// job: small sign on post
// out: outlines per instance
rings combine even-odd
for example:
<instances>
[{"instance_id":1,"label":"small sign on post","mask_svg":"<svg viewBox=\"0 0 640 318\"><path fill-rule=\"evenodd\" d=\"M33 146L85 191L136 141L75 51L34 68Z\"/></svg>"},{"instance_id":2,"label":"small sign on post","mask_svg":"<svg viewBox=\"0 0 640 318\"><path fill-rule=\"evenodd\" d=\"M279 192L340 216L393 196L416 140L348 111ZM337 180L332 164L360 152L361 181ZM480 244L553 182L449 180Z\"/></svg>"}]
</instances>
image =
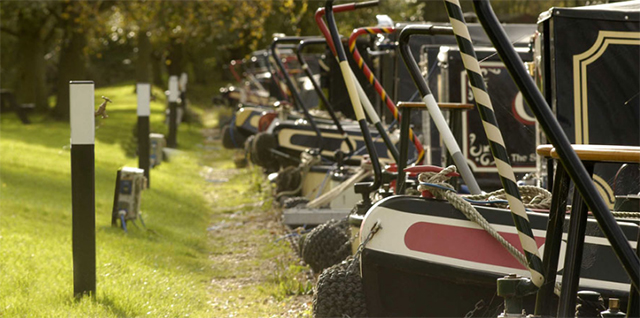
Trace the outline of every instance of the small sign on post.
<instances>
[{"instance_id":1,"label":"small sign on post","mask_svg":"<svg viewBox=\"0 0 640 318\"><path fill-rule=\"evenodd\" d=\"M147 188L150 188L150 140L149 136L150 132L150 124L149 120L150 112L150 84L146 83L137 83L137 104L138 126L138 136L139 168L144 170L144 175L147 181Z\"/></svg>"},{"instance_id":2,"label":"small sign on post","mask_svg":"<svg viewBox=\"0 0 640 318\"><path fill-rule=\"evenodd\" d=\"M178 77L174 75L169 77L169 94L168 98L169 106L169 133L167 139L167 146L170 148L177 148L177 103L179 95L178 82Z\"/></svg>"},{"instance_id":3,"label":"small sign on post","mask_svg":"<svg viewBox=\"0 0 640 318\"><path fill-rule=\"evenodd\" d=\"M72 243L74 290L74 296L79 297L86 295L95 296L96 286L96 260L95 237L95 153L94 148L95 140L94 85L93 81L70 81L70 88L71 165L72 205Z\"/></svg>"}]
</instances>

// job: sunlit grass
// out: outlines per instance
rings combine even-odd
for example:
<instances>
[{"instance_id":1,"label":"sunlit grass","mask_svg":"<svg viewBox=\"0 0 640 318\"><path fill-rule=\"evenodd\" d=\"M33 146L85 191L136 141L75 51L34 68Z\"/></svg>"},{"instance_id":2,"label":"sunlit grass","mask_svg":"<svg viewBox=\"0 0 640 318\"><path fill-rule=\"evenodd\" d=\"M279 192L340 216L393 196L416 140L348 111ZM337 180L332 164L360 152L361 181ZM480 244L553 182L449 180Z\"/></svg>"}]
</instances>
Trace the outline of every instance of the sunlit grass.
<instances>
[{"instance_id":1,"label":"sunlit grass","mask_svg":"<svg viewBox=\"0 0 640 318\"><path fill-rule=\"evenodd\" d=\"M199 173L201 167L197 145L203 141L198 124L180 126L178 139L183 155L152 170L151 175L152 188L143 193L142 209L149 232L131 226L128 234L110 226L116 171L124 165L137 167L137 158L125 156L125 148L133 137L136 116L133 84L96 90L96 106L103 94L114 101L108 107L109 119L97 119L96 144L96 212L97 290L95 301L88 298L77 302L73 297L73 270L72 263L69 128L68 124L35 118L32 125L21 125L14 114L3 115L0 130L0 218L0 316L61 317L127 317L146 316L161 317L208 316L206 283L213 272L208 260L209 246L205 230L213 214L203 196L206 185ZM163 110L165 101L161 90L154 89L157 100L152 103L151 122L152 132L166 133Z\"/></svg>"},{"instance_id":2,"label":"sunlit grass","mask_svg":"<svg viewBox=\"0 0 640 318\"><path fill-rule=\"evenodd\" d=\"M151 188L142 193L142 211L147 230L129 225L129 234L110 226L116 171L124 166L138 167L135 151L136 98L132 82L96 90L95 105L100 104L102 94L112 100L107 109L108 119L97 119L95 155L97 278L97 292L94 299L87 297L77 300L73 297L73 271L71 241L71 199L69 129L68 123L52 121L45 116L32 114L32 125L22 125L13 113L2 114L0 125L0 317L216 317L233 315L237 317L264 317L283 312L295 301L294 296L309 293L311 287L302 274L306 267L301 267L286 242L276 240L282 233L270 232L259 226L239 232L243 239L235 240L206 231L211 224L231 219L232 214L242 210L249 219L256 217L274 220L275 216L267 214L254 203L264 201L264 209L270 206L268 190L258 169L233 170L232 151L223 149L219 143L203 139L201 123L183 124L179 127L178 142L181 155L151 170ZM166 99L159 88L153 89L156 100L151 103L151 131L166 134L168 128L163 124ZM207 104L191 104L206 128L217 125L219 110L203 112ZM236 284L233 290L220 290L211 280L252 279L262 277L251 285ZM253 257L235 262L217 262L212 259L219 255L242 255L249 244L255 250ZM221 183L211 182L202 173L212 169L229 180ZM207 101L204 96L195 101Z\"/></svg>"}]
</instances>

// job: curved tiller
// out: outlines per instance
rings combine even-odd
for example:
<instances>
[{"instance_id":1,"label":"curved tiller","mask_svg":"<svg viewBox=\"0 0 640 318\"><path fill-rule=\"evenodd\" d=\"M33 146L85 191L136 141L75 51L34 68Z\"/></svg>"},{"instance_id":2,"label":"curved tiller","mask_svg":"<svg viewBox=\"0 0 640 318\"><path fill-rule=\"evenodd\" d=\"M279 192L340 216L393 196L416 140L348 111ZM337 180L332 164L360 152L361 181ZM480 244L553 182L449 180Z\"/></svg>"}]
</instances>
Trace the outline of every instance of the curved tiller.
<instances>
[{"instance_id":1,"label":"curved tiller","mask_svg":"<svg viewBox=\"0 0 640 318\"><path fill-rule=\"evenodd\" d=\"M408 48L408 34L404 42L402 34L406 34L403 30L400 37L400 51L407 67L422 96L425 103L454 161L458 167L460 173L472 194L479 194L481 191L476 180L467 164L465 159L442 113L421 74L417 64ZM366 34L393 33L397 28L388 27L386 28L374 27L368 28L359 28L354 30L349 40L349 48L353 55L356 62L385 101L387 105L395 105L386 93L371 71L363 60L355 45L355 41L359 35ZM449 28L437 29L448 34L453 34ZM415 145L415 136L410 130L409 135ZM408 28L417 27L424 30L424 26L409 26ZM429 26L426 30L431 31L433 27Z\"/></svg>"},{"instance_id":2,"label":"curved tiller","mask_svg":"<svg viewBox=\"0 0 640 318\"><path fill-rule=\"evenodd\" d=\"M343 137L349 149L349 157L354 151L354 145L348 137L335 113L333 107L325 95L320 86L315 79L311 71L302 54L304 48L309 45L317 45L322 44L326 45L326 40L318 38L319 39L306 39L299 42L296 53L301 67L309 79L317 94L326 107L327 110L338 131Z\"/></svg>"},{"instance_id":3,"label":"curved tiller","mask_svg":"<svg viewBox=\"0 0 640 318\"><path fill-rule=\"evenodd\" d=\"M387 107L387 108L393 115L394 119L400 122L400 116L397 108L395 104L391 99L373 73L367 65L357 49L356 41L359 36L363 34L369 34L392 33L397 29L393 27L367 27L365 28L356 28L354 30L349 38L348 45L350 51L357 65L363 72L368 81L372 85ZM425 152L424 148L410 127L409 132L409 138L416 148L418 155L416 162L421 164L424 160Z\"/></svg>"},{"instance_id":4,"label":"curved tiller","mask_svg":"<svg viewBox=\"0 0 640 318\"><path fill-rule=\"evenodd\" d=\"M341 45L336 45L335 50L339 63L341 71L357 120L363 135L366 147L370 157L374 172L374 181L367 187L371 192L379 188L381 184L381 168L378 156L366 122L365 113L362 106L356 85L357 80L355 79L350 67L349 67L344 49ZM340 38L334 18L332 8L333 0L328 0L325 7L327 21L330 32L330 39L335 43L340 43Z\"/></svg>"},{"instance_id":5,"label":"curved tiller","mask_svg":"<svg viewBox=\"0 0 640 318\"><path fill-rule=\"evenodd\" d=\"M354 79L354 83L353 84L364 111L379 132L384 141L396 162L398 162L399 156L398 150L396 148L392 143L388 135L382 125L379 117L361 85L355 78L355 75L349 66L347 69L350 74L350 77ZM332 35L326 25L322 18L325 13L325 8L320 7L316 12L315 19L317 24L327 41L328 46L336 58L339 60ZM367 2L353 3L339 5L335 7L335 12L339 12L350 11L359 8L378 5L378 1L371 1ZM336 40L340 43L340 37Z\"/></svg>"},{"instance_id":6,"label":"curved tiller","mask_svg":"<svg viewBox=\"0 0 640 318\"><path fill-rule=\"evenodd\" d=\"M320 149L320 154L323 147L323 140L322 135L313 118L304 104L300 95L287 73L285 68L283 64L278 55L276 50L279 43L298 43L305 38L299 37L283 37L281 38L275 38L272 42L270 48L277 65L280 69L291 94L293 95L295 102L303 113L306 119L309 123L312 128L315 132L317 136L317 143L316 147Z\"/></svg>"},{"instance_id":7,"label":"curved tiller","mask_svg":"<svg viewBox=\"0 0 640 318\"><path fill-rule=\"evenodd\" d=\"M467 73L475 102L479 111L490 146L507 199L523 250L527 260L532 282L536 287L540 287L544 281L542 269L542 263L527 214L519 192L514 173L509 158L486 87L464 17L458 0L445 0L446 8L459 48L463 63Z\"/></svg>"}]
</instances>

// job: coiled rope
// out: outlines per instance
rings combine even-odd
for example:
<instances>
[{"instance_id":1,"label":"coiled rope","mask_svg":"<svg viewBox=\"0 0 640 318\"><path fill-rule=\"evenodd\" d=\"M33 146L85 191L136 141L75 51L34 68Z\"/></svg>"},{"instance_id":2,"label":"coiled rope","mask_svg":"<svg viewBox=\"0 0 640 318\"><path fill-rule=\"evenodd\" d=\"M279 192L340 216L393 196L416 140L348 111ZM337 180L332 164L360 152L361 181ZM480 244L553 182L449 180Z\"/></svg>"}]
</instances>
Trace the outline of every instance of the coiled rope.
<instances>
[{"instance_id":1,"label":"coiled rope","mask_svg":"<svg viewBox=\"0 0 640 318\"><path fill-rule=\"evenodd\" d=\"M300 180L304 180L308 172L312 166L318 164L321 160L320 156L311 154L307 152L302 152L300 156L301 158L301 162L299 166L293 171L299 172L301 176ZM302 188L303 182L301 181L296 188L296 189L288 191L284 191L277 193L275 198L276 202L280 197L287 195L294 195L299 192Z\"/></svg>"}]
</instances>

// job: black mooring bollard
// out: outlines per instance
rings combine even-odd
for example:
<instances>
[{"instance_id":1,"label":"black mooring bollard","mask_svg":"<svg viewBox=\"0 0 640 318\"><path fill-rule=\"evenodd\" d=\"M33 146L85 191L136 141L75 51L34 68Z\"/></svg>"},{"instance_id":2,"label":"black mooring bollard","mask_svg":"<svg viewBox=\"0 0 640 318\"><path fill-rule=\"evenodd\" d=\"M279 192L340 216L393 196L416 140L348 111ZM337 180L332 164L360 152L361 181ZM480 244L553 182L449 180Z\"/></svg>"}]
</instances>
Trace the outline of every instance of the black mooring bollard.
<instances>
[{"instance_id":1,"label":"black mooring bollard","mask_svg":"<svg viewBox=\"0 0 640 318\"><path fill-rule=\"evenodd\" d=\"M94 99L94 81L70 81L70 88L71 164L72 204L72 243L74 290L75 297L80 297L87 294L95 297L96 283L95 218L95 168L94 164L95 154L94 150L95 138Z\"/></svg>"},{"instance_id":2,"label":"black mooring bollard","mask_svg":"<svg viewBox=\"0 0 640 318\"><path fill-rule=\"evenodd\" d=\"M144 170L144 174L147 180L147 188L150 188L150 138L149 140L150 128L149 118L150 114L150 84L146 83L137 83L137 104L138 126L138 140L139 168Z\"/></svg>"},{"instance_id":3,"label":"black mooring bollard","mask_svg":"<svg viewBox=\"0 0 640 318\"><path fill-rule=\"evenodd\" d=\"M167 139L167 146L170 148L177 148L177 101L179 96L178 83L178 76L170 76L169 81L169 94L168 98L169 106L169 133Z\"/></svg>"}]
</instances>

